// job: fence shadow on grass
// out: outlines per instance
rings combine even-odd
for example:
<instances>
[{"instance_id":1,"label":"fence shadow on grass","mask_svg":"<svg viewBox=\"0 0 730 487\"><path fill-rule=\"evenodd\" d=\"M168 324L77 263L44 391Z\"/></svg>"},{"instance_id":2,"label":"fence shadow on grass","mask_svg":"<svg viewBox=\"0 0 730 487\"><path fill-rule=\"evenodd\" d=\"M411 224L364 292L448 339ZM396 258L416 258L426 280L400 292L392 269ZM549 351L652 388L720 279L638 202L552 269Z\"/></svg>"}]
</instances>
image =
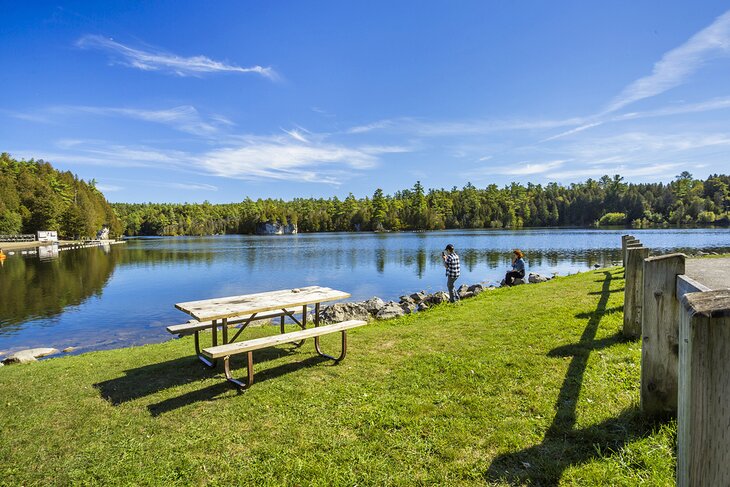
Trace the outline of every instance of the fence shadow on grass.
<instances>
[{"instance_id":1,"label":"fence shadow on grass","mask_svg":"<svg viewBox=\"0 0 730 487\"><path fill-rule=\"evenodd\" d=\"M222 367L208 368L193 355L146 365L124 371L124 376L97 383L93 385L100 392L100 396L115 406L147 396L171 388L181 386L213 377L221 373ZM293 349L271 348L256 353L255 358L257 363L273 360L297 352ZM257 381L261 380L256 376Z\"/></svg>"},{"instance_id":2,"label":"fence shadow on grass","mask_svg":"<svg viewBox=\"0 0 730 487\"><path fill-rule=\"evenodd\" d=\"M567 467L585 462L610 452L616 452L629 442L648 435L655 425L642 416L638 408L627 409L620 415L593 426L579 430L575 430L577 403L590 353L624 341L620 333L600 340L595 340L600 321L605 314L615 312L614 308L605 308L611 293L616 291L610 289L611 282L616 276L609 272L604 272L602 291L587 293L601 295L595 311L583 314L588 320L585 330L577 343L559 347L550 351L548 355L552 357L573 356L556 401L556 413L545 435L541 444L519 451L499 455L492 463L484 475L486 481L506 481L511 484L556 485Z\"/></svg>"}]
</instances>

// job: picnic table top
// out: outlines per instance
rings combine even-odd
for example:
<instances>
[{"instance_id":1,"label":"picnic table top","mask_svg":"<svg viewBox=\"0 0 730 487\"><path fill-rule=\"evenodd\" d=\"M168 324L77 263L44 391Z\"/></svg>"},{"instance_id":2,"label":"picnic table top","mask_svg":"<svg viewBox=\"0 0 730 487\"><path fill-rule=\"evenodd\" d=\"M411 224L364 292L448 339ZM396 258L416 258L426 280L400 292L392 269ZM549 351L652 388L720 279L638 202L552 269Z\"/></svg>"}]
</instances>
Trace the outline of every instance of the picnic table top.
<instances>
[{"instance_id":1,"label":"picnic table top","mask_svg":"<svg viewBox=\"0 0 730 487\"><path fill-rule=\"evenodd\" d=\"M702 259L687 259L685 263L685 275L713 290L730 288L730 258L704 258Z\"/></svg>"},{"instance_id":2,"label":"picnic table top","mask_svg":"<svg viewBox=\"0 0 730 487\"><path fill-rule=\"evenodd\" d=\"M175 307L201 321L215 320L256 313L343 299L350 297L349 293L332 289L327 287L313 286L299 288L273 291L244 295L216 298L175 304Z\"/></svg>"}]
</instances>

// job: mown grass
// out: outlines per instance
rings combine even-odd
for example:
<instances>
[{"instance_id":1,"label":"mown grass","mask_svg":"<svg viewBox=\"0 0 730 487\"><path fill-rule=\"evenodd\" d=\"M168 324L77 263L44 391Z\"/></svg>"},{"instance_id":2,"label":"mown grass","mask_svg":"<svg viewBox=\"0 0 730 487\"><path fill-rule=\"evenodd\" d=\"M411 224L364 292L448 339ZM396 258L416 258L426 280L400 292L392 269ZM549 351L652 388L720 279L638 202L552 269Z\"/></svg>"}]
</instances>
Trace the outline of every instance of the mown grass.
<instances>
[{"instance_id":1,"label":"mown grass","mask_svg":"<svg viewBox=\"0 0 730 487\"><path fill-rule=\"evenodd\" d=\"M300 349L271 349L255 354L256 384L243 394L226 385L220 370L207 370L192 355L191 339L120 350L90 353L0 369L0 485L414 485L671 485L674 481L676 423L649 421L639 411L640 344L621 339L623 287L622 269L612 268L556 279L547 283L485 292L476 298L392 321L374 323L350 332L348 357L337 367L315 357L311 340ZM338 336L324 338L324 347L337 351ZM248 336L276 332L275 326L251 330Z\"/></svg>"}]
</instances>

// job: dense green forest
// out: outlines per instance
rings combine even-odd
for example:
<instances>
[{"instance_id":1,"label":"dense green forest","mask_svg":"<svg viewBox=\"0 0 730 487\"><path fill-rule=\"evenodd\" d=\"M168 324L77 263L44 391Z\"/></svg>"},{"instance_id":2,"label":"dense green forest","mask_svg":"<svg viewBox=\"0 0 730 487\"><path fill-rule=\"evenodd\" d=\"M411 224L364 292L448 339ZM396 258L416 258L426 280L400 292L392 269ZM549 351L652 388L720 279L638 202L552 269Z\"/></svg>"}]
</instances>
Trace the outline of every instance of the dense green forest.
<instances>
[{"instance_id":1,"label":"dense green forest","mask_svg":"<svg viewBox=\"0 0 730 487\"><path fill-rule=\"evenodd\" d=\"M120 204L112 205L125 225L127 235L188 235L254 233L258 224L265 222L296 224L299 232L344 231L423 230L457 228L503 228L553 226L631 225L639 228L672 225L728 225L730 218L730 176L714 175L703 181L694 179L691 174L684 172L670 183L628 184L618 175L566 186L551 183L546 186L514 183L501 189L494 184L481 189L469 184L461 188L425 190L419 181L411 188L388 195L378 188L371 197L357 198L351 194L345 198L298 198L288 201L277 199L246 199L240 203L222 204Z\"/></svg>"},{"instance_id":2,"label":"dense green forest","mask_svg":"<svg viewBox=\"0 0 730 487\"><path fill-rule=\"evenodd\" d=\"M94 237L103 225L107 225L112 236L122 235L123 226L104 196L95 186L95 181L86 182L69 172L60 172L42 160L19 161L14 159L7 153L1 153L0 158L0 234L33 233L40 230L53 230L58 232L60 237L67 238Z\"/></svg>"},{"instance_id":3,"label":"dense green forest","mask_svg":"<svg viewBox=\"0 0 730 487\"><path fill-rule=\"evenodd\" d=\"M387 195L379 188L369 197L357 198L351 193L345 199L332 198L258 199L226 204L108 203L92 181L85 182L69 172L59 172L43 160L17 161L4 152L0 157L0 234L31 233L40 230L56 230L64 237L91 237L104 225L109 225L112 235L191 235L255 233L259 224L269 222L297 225L298 232L418 230L461 228L506 228L559 226L631 225L635 227L652 227L672 225L730 225L730 175L712 175L703 182L685 171L669 183L628 184L618 175L565 186L554 183L543 185L513 183L501 188L493 184L480 189L469 183L462 188L426 190L419 181L411 188Z\"/></svg>"}]
</instances>

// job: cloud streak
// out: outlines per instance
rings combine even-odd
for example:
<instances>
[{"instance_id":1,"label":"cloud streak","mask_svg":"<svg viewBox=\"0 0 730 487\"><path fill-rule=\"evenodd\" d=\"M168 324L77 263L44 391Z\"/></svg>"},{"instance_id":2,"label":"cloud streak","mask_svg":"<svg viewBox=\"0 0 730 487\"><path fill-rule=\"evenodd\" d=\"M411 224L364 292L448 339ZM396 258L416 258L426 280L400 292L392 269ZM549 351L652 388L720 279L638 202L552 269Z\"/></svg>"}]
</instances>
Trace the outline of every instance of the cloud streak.
<instances>
[{"instance_id":1,"label":"cloud streak","mask_svg":"<svg viewBox=\"0 0 730 487\"><path fill-rule=\"evenodd\" d=\"M654 66L652 73L635 81L625 88L608 106L603 113L608 113L616 111L634 102L660 94L683 83L687 78L701 67L704 62L714 57L727 56L730 52L730 10L721 15L710 25L693 36L684 44L666 53Z\"/></svg>"},{"instance_id":2,"label":"cloud streak","mask_svg":"<svg viewBox=\"0 0 730 487\"><path fill-rule=\"evenodd\" d=\"M147 71L155 71L166 72L182 76L198 76L209 73L239 73L246 74L251 73L260 75L270 79L276 79L279 75L270 67L255 66L247 67L242 67L213 60L203 55L188 57L184 57L158 50L145 50L132 48L108 38L97 35L86 35L76 42L77 47L84 49L95 49L104 51L116 56L117 62L125 66Z\"/></svg>"},{"instance_id":3,"label":"cloud streak","mask_svg":"<svg viewBox=\"0 0 730 487\"><path fill-rule=\"evenodd\" d=\"M171 126L178 130L195 135L207 136L215 134L219 131L220 125L231 125L230 121L221 117L213 117L215 123L204 121L197 109L189 104L162 110L148 110L132 108L77 106L58 107L52 110L59 113L86 113L103 116L118 116Z\"/></svg>"},{"instance_id":4,"label":"cloud streak","mask_svg":"<svg viewBox=\"0 0 730 487\"><path fill-rule=\"evenodd\" d=\"M249 137L247 143L234 147L213 150L202 156L200 166L204 171L217 176L247 180L285 180L305 182L321 182L339 185L340 180L351 176L353 170L363 170L375 167L378 163L380 154L406 152L407 148L391 146L376 146L348 147L332 143L305 144L278 137Z\"/></svg>"}]
</instances>

